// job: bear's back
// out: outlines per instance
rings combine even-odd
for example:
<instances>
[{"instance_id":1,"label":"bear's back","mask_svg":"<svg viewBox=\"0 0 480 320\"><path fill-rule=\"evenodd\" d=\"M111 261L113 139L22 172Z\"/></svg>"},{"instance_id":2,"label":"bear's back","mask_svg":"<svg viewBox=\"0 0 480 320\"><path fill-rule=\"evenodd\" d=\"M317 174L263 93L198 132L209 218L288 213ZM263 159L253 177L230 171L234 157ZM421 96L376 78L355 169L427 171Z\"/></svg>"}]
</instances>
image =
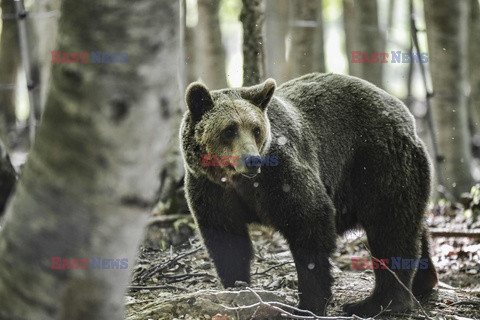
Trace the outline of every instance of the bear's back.
<instances>
[{"instance_id":1,"label":"bear's back","mask_svg":"<svg viewBox=\"0 0 480 320\"><path fill-rule=\"evenodd\" d=\"M368 82L355 77L336 74L312 73L287 82L278 88L276 95L299 110L299 116L305 121L311 123L312 127L320 127L324 125L332 128L337 127L341 130L351 131L357 133L362 131L375 135L382 136L400 133L411 137L415 136L415 127L413 117L403 103L379 88Z\"/></svg>"},{"instance_id":2,"label":"bear's back","mask_svg":"<svg viewBox=\"0 0 480 320\"><path fill-rule=\"evenodd\" d=\"M384 91L365 81L354 77L342 75L313 73L287 82L278 88L268 110L274 143L284 136L289 143L285 145L272 144L270 151L273 154L281 154L300 159L321 174L324 183L335 188L343 184L343 179L360 158L373 156L381 162L404 161L405 157L410 157L409 153L424 152L422 144L416 134L414 119L404 104ZM428 161L424 161L423 167L428 167Z\"/></svg>"}]
</instances>

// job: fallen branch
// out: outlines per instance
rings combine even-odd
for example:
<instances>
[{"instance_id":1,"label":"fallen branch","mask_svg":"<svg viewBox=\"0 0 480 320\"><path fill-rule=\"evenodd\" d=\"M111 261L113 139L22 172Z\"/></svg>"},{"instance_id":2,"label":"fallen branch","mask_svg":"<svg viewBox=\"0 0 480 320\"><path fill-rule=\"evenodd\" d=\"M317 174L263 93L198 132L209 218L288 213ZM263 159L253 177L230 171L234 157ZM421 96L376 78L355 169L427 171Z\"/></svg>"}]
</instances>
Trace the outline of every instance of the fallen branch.
<instances>
[{"instance_id":1,"label":"fallen branch","mask_svg":"<svg viewBox=\"0 0 480 320\"><path fill-rule=\"evenodd\" d=\"M129 286L127 289L131 291L144 290L150 290L167 289L171 289L183 291L188 291L188 290L182 287L178 287L171 285L167 285L149 286L145 286L131 285L133 286Z\"/></svg>"},{"instance_id":2,"label":"fallen branch","mask_svg":"<svg viewBox=\"0 0 480 320\"><path fill-rule=\"evenodd\" d=\"M295 262L291 261L286 261L288 262L284 262L273 266L261 272L256 272L251 275L261 275L266 273L274 269L287 264L292 264Z\"/></svg>"},{"instance_id":3,"label":"fallen branch","mask_svg":"<svg viewBox=\"0 0 480 320\"><path fill-rule=\"evenodd\" d=\"M177 255L177 256L155 267L149 272L139 276L140 280L144 280L151 277L156 274L161 272L166 269L170 268L174 265L181 259L186 257L197 252L203 248L200 246L198 247L185 253Z\"/></svg>"},{"instance_id":4,"label":"fallen branch","mask_svg":"<svg viewBox=\"0 0 480 320\"><path fill-rule=\"evenodd\" d=\"M429 232L432 237L461 237L476 238L480 238L480 230L476 229L471 230L467 231L451 231L446 229L436 228L429 228Z\"/></svg>"},{"instance_id":5,"label":"fallen branch","mask_svg":"<svg viewBox=\"0 0 480 320\"><path fill-rule=\"evenodd\" d=\"M193 217L189 214L168 214L170 215L165 215L155 216L149 219L148 221L148 225L150 225L159 223L172 222L176 221L180 219L188 219L193 221Z\"/></svg>"},{"instance_id":6,"label":"fallen branch","mask_svg":"<svg viewBox=\"0 0 480 320\"><path fill-rule=\"evenodd\" d=\"M351 316L319 316L310 311L301 309L282 303L273 301L269 302L265 302L260 296L257 292L250 288L245 288L248 290L257 298L259 302L250 305L244 306L232 307L221 305L227 310L238 311L248 309L257 308L254 314L255 315L260 307L262 307L269 311L280 314L282 317L291 319L312 320L361 320L374 319L372 318L362 318L355 315ZM302 313L307 314L307 316L297 315L292 313L286 310L291 310L298 313Z\"/></svg>"},{"instance_id":7,"label":"fallen branch","mask_svg":"<svg viewBox=\"0 0 480 320\"><path fill-rule=\"evenodd\" d=\"M453 306L464 305L468 305L479 306L480 308L480 302L468 300L464 300L462 301L455 302L449 305Z\"/></svg>"},{"instance_id":8,"label":"fallen branch","mask_svg":"<svg viewBox=\"0 0 480 320\"><path fill-rule=\"evenodd\" d=\"M190 278L197 277L208 277L213 278L214 276L208 273L185 273L187 274L183 274L168 276L169 275L164 275L162 276L167 279L174 280L171 282L178 282L186 280Z\"/></svg>"}]
</instances>

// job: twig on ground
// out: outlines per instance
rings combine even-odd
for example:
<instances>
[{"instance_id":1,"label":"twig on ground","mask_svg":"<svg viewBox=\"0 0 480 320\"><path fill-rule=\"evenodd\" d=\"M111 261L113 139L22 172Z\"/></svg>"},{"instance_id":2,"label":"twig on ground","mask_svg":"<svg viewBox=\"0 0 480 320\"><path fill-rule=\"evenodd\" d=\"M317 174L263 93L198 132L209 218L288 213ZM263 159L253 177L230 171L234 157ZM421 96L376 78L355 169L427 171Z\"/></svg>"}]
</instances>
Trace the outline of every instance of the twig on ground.
<instances>
[{"instance_id":1,"label":"twig on ground","mask_svg":"<svg viewBox=\"0 0 480 320\"><path fill-rule=\"evenodd\" d=\"M260 272L256 272L251 275L261 275L266 273L274 269L282 266L288 264L292 264L295 262L291 261L286 261L288 262L284 262L273 266L265 270Z\"/></svg>"},{"instance_id":2,"label":"twig on ground","mask_svg":"<svg viewBox=\"0 0 480 320\"><path fill-rule=\"evenodd\" d=\"M165 275L163 275L164 278L174 280L174 282L184 281L185 280L194 277L214 277L214 276L208 273L188 273L184 274L181 274L169 276Z\"/></svg>"},{"instance_id":3,"label":"twig on ground","mask_svg":"<svg viewBox=\"0 0 480 320\"><path fill-rule=\"evenodd\" d=\"M259 294L252 289L248 287L246 288L260 301L254 304L245 306L231 307L222 305L225 309L235 311L257 308L254 314L258 312L258 307L263 307L268 310L278 313L284 318L304 320L370 320L374 318L362 318L355 315L351 316L317 316L312 312L307 310L303 310L289 305L278 302L266 302L261 298ZM289 309L295 312L299 312L303 313L308 314L307 316L297 315L287 311L285 309Z\"/></svg>"},{"instance_id":4,"label":"twig on ground","mask_svg":"<svg viewBox=\"0 0 480 320\"><path fill-rule=\"evenodd\" d=\"M374 316L373 317L374 319L379 316L387 310L388 310L388 309L392 302L392 300L390 300L390 301L386 307L384 309L382 305L381 310L381 311Z\"/></svg>"},{"instance_id":5,"label":"twig on ground","mask_svg":"<svg viewBox=\"0 0 480 320\"><path fill-rule=\"evenodd\" d=\"M175 221L181 219L189 219L193 220L193 217L189 214L168 214L170 215L165 215L155 216L149 219L148 221L148 225L153 225L151 224L170 222Z\"/></svg>"},{"instance_id":6,"label":"twig on ground","mask_svg":"<svg viewBox=\"0 0 480 320\"><path fill-rule=\"evenodd\" d=\"M480 231L479 229L475 229L467 231L451 231L446 229L438 228L429 228L429 232L432 237L461 237L476 238L480 238Z\"/></svg>"},{"instance_id":7,"label":"twig on ground","mask_svg":"<svg viewBox=\"0 0 480 320\"><path fill-rule=\"evenodd\" d=\"M450 306L465 305L469 305L480 306L480 302L468 300L462 300L464 301L460 301L450 304Z\"/></svg>"},{"instance_id":8,"label":"twig on ground","mask_svg":"<svg viewBox=\"0 0 480 320\"><path fill-rule=\"evenodd\" d=\"M198 247L185 253L177 255L177 256L155 267L149 272L139 276L140 280L144 280L151 277L156 274L159 273L164 270L171 267L181 259L187 256L195 253L202 249L201 245Z\"/></svg>"},{"instance_id":9,"label":"twig on ground","mask_svg":"<svg viewBox=\"0 0 480 320\"><path fill-rule=\"evenodd\" d=\"M188 290L184 288L171 285L167 285L149 286L143 286L133 285L128 287L128 290L134 291L141 290L148 290L167 289L171 289L183 291L188 291Z\"/></svg>"}]
</instances>

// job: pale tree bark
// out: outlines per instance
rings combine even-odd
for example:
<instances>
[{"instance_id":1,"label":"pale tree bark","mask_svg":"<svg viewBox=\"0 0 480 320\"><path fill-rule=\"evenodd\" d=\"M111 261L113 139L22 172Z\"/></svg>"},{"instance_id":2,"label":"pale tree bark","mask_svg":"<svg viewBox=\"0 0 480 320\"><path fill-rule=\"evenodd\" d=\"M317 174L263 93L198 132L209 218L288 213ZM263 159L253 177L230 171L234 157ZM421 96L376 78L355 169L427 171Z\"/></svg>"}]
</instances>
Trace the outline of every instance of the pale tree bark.
<instances>
[{"instance_id":1,"label":"pale tree bark","mask_svg":"<svg viewBox=\"0 0 480 320\"><path fill-rule=\"evenodd\" d=\"M222 40L218 13L219 15L220 0L198 0L198 24L195 30L196 60L195 65L197 70L197 74L208 87L212 89L218 89L226 87L225 51L222 42Z\"/></svg>"},{"instance_id":2,"label":"pale tree bark","mask_svg":"<svg viewBox=\"0 0 480 320\"><path fill-rule=\"evenodd\" d=\"M383 33L379 27L378 16L378 11L377 0L343 0L344 10L344 25L346 36L346 43L347 55L349 62L350 74L364 79L378 86L382 87L383 75L382 77L383 67L383 63L351 63L352 56L351 51L360 51L367 54L371 57L372 53L385 52L385 42Z\"/></svg>"},{"instance_id":3,"label":"pale tree bark","mask_svg":"<svg viewBox=\"0 0 480 320\"><path fill-rule=\"evenodd\" d=\"M52 57L51 52L55 47L58 31L58 21L60 14L60 10L61 0L36 0L32 2L25 2L32 4L26 8L30 15L27 20L28 24L28 34L29 40L28 42L30 54L32 74L32 78L34 86L33 91L33 108L36 113L36 119L39 119L46 100L50 78L51 62Z\"/></svg>"},{"instance_id":4,"label":"pale tree bark","mask_svg":"<svg viewBox=\"0 0 480 320\"><path fill-rule=\"evenodd\" d=\"M433 106L433 114L437 130L436 134L439 144L440 153L444 159L441 165L441 169L445 178L446 190L450 192L453 196L458 197L463 192L469 191L473 183L470 167L471 163L471 142L468 125L468 107L465 92L468 76L468 32L467 34L469 1L426 0L424 6L429 52L429 61L431 72L434 95L432 100Z\"/></svg>"},{"instance_id":5,"label":"pale tree bark","mask_svg":"<svg viewBox=\"0 0 480 320\"><path fill-rule=\"evenodd\" d=\"M243 86L250 86L261 82L265 77L264 44L263 36L264 8L263 0L242 0L243 5L240 17L240 19L243 24Z\"/></svg>"},{"instance_id":6,"label":"pale tree bark","mask_svg":"<svg viewBox=\"0 0 480 320\"><path fill-rule=\"evenodd\" d=\"M317 25L315 29L314 50L314 61L313 65L314 71L321 72L326 72L325 60L324 39L323 16L323 1L317 0L318 6L316 17Z\"/></svg>"},{"instance_id":7,"label":"pale tree bark","mask_svg":"<svg viewBox=\"0 0 480 320\"><path fill-rule=\"evenodd\" d=\"M289 8L289 0L266 0L265 21L265 50L266 76L274 78L278 84L282 83L288 80L288 69L286 57L286 37L288 32Z\"/></svg>"},{"instance_id":8,"label":"pale tree bark","mask_svg":"<svg viewBox=\"0 0 480 320\"><path fill-rule=\"evenodd\" d=\"M291 42L289 56L289 65L290 77L296 77L314 71L324 71L323 33L322 18L322 1L299 0L290 2L290 10L292 14L292 20L290 23L290 36Z\"/></svg>"},{"instance_id":9,"label":"pale tree bark","mask_svg":"<svg viewBox=\"0 0 480 320\"><path fill-rule=\"evenodd\" d=\"M187 26L186 12L186 0L181 0L182 8L182 22L184 34L183 35L183 43L185 64L184 73L184 89L190 83L197 80L196 70L195 65L195 28Z\"/></svg>"},{"instance_id":10,"label":"pale tree bark","mask_svg":"<svg viewBox=\"0 0 480 320\"><path fill-rule=\"evenodd\" d=\"M356 9L353 4L353 0L343 0L343 23L345 35L345 47L349 70L349 74L355 76L361 76L361 67L359 63L352 63L351 52L358 50L357 41L357 36L358 18L355 12Z\"/></svg>"},{"instance_id":11,"label":"pale tree bark","mask_svg":"<svg viewBox=\"0 0 480 320\"><path fill-rule=\"evenodd\" d=\"M2 13L6 18L2 20L2 29L0 41L0 138L2 138L6 146L10 147L9 131L16 124L15 105L15 88L19 63L17 23L14 18L15 14L14 0L1 0L1 7Z\"/></svg>"},{"instance_id":12,"label":"pale tree bark","mask_svg":"<svg viewBox=\"0 0 480 320\"><path fill-rule=\"evenodd\" d=\"M143 0L133 6L128 2L116 0L89 5L73 0L63 0L58 49L63 52L89 52L93 48L101 52L128 53L128 62L112 64L55 64L52 69L52 81L41 125L13 199L7 210L0 237L0 319L123 319L124 292L129 281L136 251L143 232L149 207L154 204L159 186L158 176L171 137L177 134L177 129L172 126L171 117L179 102L178 63L183 63L179 53L180 33L179 1L165 0ZM128 270L77 269L65 270L52 269L51 257L90 259L96 257L108 259L128 258Z\"/></svg>"},{"instance_id":13,"label":"pale tree bark","mask_svg":"<svg viewBox=\"0 0 480 320\"><path fill-rule=\"evenodd\" d=\"M16 174L15 170L12 165L10 160L5 146L0 138L0 217L3 214L6 203L14 188L16 181Z\"/></svg>"},{"instance_id":14,"label":"pale tree bark","mask_svg":"<svg viewBox=\"0 0 480 320\"><path fill-rule=\"evenodd\" d=\"M480 157L480 15L479 0L470 0L470 25L468 29L469 35L469 39L468 43L469 49L469 67L470 93L469 102L471 117L471 124L473 133L475 137L474 142L475 153Z\"/></svg>"},{"instance_id":15,"label":"pale tree bark","mask_svg":"<svg viewBox=\"0 0 480 320\"><path fill-rule=\"evenodd\" d=\"M167 149L164 158L164 163L159 174L160 182L160 187L158 194L157 213L167 214L182 213L189 213L184 193L184 167L179 146L180 143L178 134L173 134L167 144ZM169 101L161 100L162 104L167 103L168 112L165 116L171 118L171 124L175 132L178 132L184 111L184 106L183 99L179 96L174 104L169 106ZM186 43L187 39L186 16L186 3L182 0L180 0L181 21L182 21L180 33L183 38L182 49L178 54L181 61L188 61L186 50L191 49L194 47ZM187 85L186 79L191 75L188 67L179 68L179 79L181 92L184 92Z\"/></svg>"}]
</instances>

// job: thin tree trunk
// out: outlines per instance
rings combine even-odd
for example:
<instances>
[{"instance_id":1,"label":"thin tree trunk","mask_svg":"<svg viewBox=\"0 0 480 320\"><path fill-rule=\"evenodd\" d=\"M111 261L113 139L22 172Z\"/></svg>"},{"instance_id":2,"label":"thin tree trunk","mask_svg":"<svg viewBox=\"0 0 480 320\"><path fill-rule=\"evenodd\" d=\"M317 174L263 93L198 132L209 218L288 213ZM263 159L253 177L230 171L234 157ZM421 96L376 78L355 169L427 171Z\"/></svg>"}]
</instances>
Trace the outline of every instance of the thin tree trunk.
<instances>
[{"instance_id":1,"label":"thin tree trunk","mask_svg":"<svg viewBox=\"0 0 480 320\"><path fill-rule=\"evenodd\" d=\"M32 77L35 86L33 90L34 100L34 109L36 113L36 119L40 119L42 109L45 104L47 96L50 77L50 72L52 65L51 61L52 57L51 53L55 47L58 31L58 21L60 14L60 10L61 0L35 0L27 9L33 17L27 20L29 26L28 33L29 39L28 43L29 47L31 61Z\"/></svg>"},{"instance_id":2,"label":"thin tree trunk","mask_svg":"<svg viewBox=\"0 0 480 320\"><path fill-rule=\"evenodd\" d=\"M360 51L369 53L370 55L375 52L384 52L385 44L384 46L383 34L379 27L378 16L377 0L355 0L355 4L357 8L356 12L358 12L358 43ZM360 64L362 69L362 78L381 87L383 79L382 74L383 64L379 62L380 63L364 63Z\"/></svg>"},{"instance_id":3,"label":"thin tree trunk","mask_svg":"<svg viewBox=\"0 0 480 320\"><path fill-rule=\"evenodd\" d=\"M261 82L265 77L265 69L263 39L263 32L262 32L264 17L264 7L263 0L242 0L243 5L240 17L240 19L243 24L243 86L250 86Z\"/></svg>"},{"instance_id":4,"label":"thin tree trunk","mask_svg":"<svg viewBox=\"0 0 480 320\"><path fill-rule=\"evenodd\" d=\"M351 63L352 56L351 51L359 51L368 54L370 58L374 52L385 52L385 42L383 34L379 27L378 16L377 0L344 0L344 22L346 37L346 46L350 69L350 74L364 79L376 85L381 87L383 79L382 72L383 63Z\"/></svg>"},{"instance_id":5,"label":"thin tree trunk","mask_svg":"<svg viewBox=\"0 0 480 320\"><path fill-rule=\"evenodd\" d=\"M195 65L195 31L193 27L187 26L187 21L186 16L187 12L186 5L186 0L181 0L183 13L182 16L182 22L184 34L183 35L183 43L185 63L184 74L184 87L185 89L188 85L190 83L197 80Z\"/></svg>"},{"instance_id":6,"label":"thin tree trunk","mask_svg":"<svg viewBox=\"0 0 480 320\"><path fill-rule=\"evenodd\" d=\"M196 54L194 42L195 42L195 30L191 27L185 26L184 44L185 56L185 77L187 85L192 82L198 80L196 69Z\"/></svg>"},{"instance_id":7,"label":"thin tree trunk","mask_svg":"<svg viewBox=\"0 0 480 320\"><path fill-rule=\"evenodd\" d=\"M321 72L325 72L325 60L324 39L323 16L323 0L317 0L318 5L316 17L317 25L315 29L314 50L314 60L313 67L314 71Z\"/></svg>"},{"instance_id":8,"label":"thin tree trunk","mask_svg":"<svg viewBox=\"0 0 480 320\"><path fill-rule=\"evenodd\" d=\"M0 237L0 319L123 319L124 294L134 262L136 252L146 221L148 209L156 200L159 183L157 175L163 164L168 141L178 130L172 126L171 117L179 102L178 63L183 63L179 50L180 38L179 27L180 23L179 2L166 0L145 0L139 5L132 6L129 2L115 0L88 5L74 0L63 0L58 49L63 52L89 52L93 48L101 52L128 53L128 63L111 64L55 64L52 69L52 81L41 126L13 199L6 212L5 221ZM104 259L128 259L128 270L116 270L88 269L52 270L52 257L86 259L97 257Z\"/></svg>"},{"instance_id":9,"label":"thin tree trunk","mask_svg":"<svg viewBox=\"0 0 480 320\"><path fill-rule=\"evenodd\" d=\"M345 36L345 46L349 69L349 74L354 76L361 77L361 67L359 63L352 63L352 58L351 51L358 51L357 43L358 21L357 23L358 18L355 12L356 8L354 8L353 0L343 0L343 21Z\"/></svg>"},{"instance_id":10,"label":"thin tree trunk","mask_svg":"<svg viewBox=\"0 0 480 320\"><path fill-rule=\"evenodd\" d=\"M290 1L290 9L292 13L292 20L290 23L290 34L291 42L289 55L290 73L290 77L296 77L314 71L314 66L316 63L315 43L317 27L317 18L318 8L321 2L317 1L304 0Z\"/></svg>"},{"instance_id":11,"label":"thin tree trunk","mask_svg":"<svg viewBox=\"0 0 480 320\"><path fill-rule=\"evenodd\" d=\"M5 206L14 188L16 181L16 173L12 165L10 160L5 146L0 138L0 216L2 216L4 211Z\"/></svg>"},{"instance_id":12,"label":"thin tree trunk","mask_svg":"<svg viewBox=\"0 0 480 320\"><path fill-rule=\"evenodd\" d=\"M471 117L471 123L473 134L475 135L474 146L477 156L480 157L480 9L478 0L470 0L470 14L469 39L468 43L469 49L469 62L470 64L469 69L470 87L471 89L469 102Z\"/></svg>"},{"instance_id":13,"label":"thin tree trunk","mask_svg":"<svg viewBox=\"0 0 480 320\"><path fill-rule=\"evenodd\" d=\"M196 42L196 62L197 74L209 88L213 89L226 88L225 49L223 48L218 12L219 13L220 0L198 0L198 24L195 30L196 32L195 38Z\"/></svg>"},{"instance_id":14,"label":"thin tree trunk","mask_svg":"<svg viewBox=\"0 0 480 320\"><path fill-rule=\"evenodd\" d=\"M11 129L16 123L15 106L15 88L19 63L18 38L16 19L2 19L2 29L0 41L0 136L8 148L10 145L10 140L8 134ZM15 13L14 0L1 0L2 15L13 17Z\"/></svg>"},{"instance_id":15,"label":"thin tree trunk","mask_svg":"<svg viewBox=\"0 0 480 320\"><path fill-rule=\"evenodd\" d=\"M174 134L167 143L167 149L164 158L164 163L159 174L160 182L160 188L158 192L158 199L157 208L161 213L166 214L189 213L184 193L183 185L184 175L184 167L179 146L180 143L178 134ZM181 0L181 34L183 37L183 50L179 53L182 61L192 61L191 59L187 60L187 55L186 51L194 47L190 44L186 44L187 38L186 15L186 5L185 1ZM184 105L179 96L174 104L170 107L169 116L171 119L171 125L178 132L184 111ZM183 69L180 73L180 84L181 92L184 92L188 83L186 83L186 77L191 76L191 66L187 66L187 70ZM192 32L189 36L194 36Z\"/></svg>"},{"instance_id":16,"label":"thin tree trunk","mask_svg":"<svg viewBox=\"0 0 480 320\"><path fill-rule=\"evenodd\" d=\"M433 114L436 125L440 152L444 159L441 168L445 178L446 190L458 198L461 193L470 190L473 183L470 167L471 163L470 135L468 127L468 107L464 89L468 78L468 32L467 34L469 2L465 1L435 0L426 0L424 5L429 51L429 59L434 93L433 102Z\"/></svg>"},{"instance_id":17,"label":"thin tree trunk","mask_svg":"<svg viewBox=\"0 0 480 320\"><path fill-rule=\"evenodd\" d=\"M285 42L288 31L288 26L289 0L266 0L265 21L265 33L266 75L275 79L278 83L282 83L288 80L288 73L286 57L286 44Z\"/></svg>"}]
</instances>

